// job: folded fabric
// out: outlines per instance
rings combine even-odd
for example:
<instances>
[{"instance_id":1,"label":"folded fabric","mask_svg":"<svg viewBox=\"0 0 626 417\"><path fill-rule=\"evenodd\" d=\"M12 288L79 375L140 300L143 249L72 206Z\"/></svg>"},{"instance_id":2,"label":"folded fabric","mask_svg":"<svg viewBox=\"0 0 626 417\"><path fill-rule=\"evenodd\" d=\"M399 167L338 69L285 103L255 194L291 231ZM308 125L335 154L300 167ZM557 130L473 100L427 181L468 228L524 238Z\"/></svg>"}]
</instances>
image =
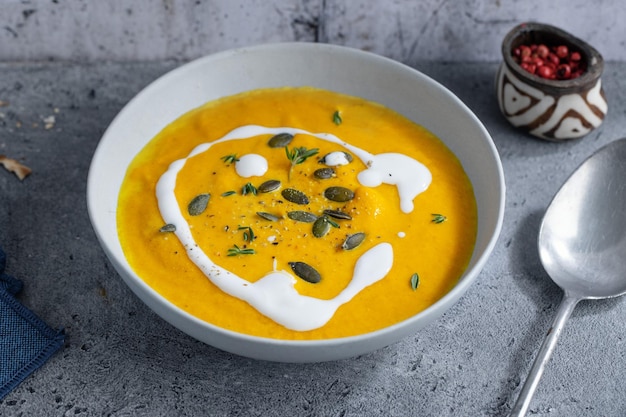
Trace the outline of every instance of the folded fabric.
<instances>
[{"instance_id":1,"label":"folded fabric","mask_svg":"<svg viewBox=\"0 0 626 417\"><path fill-rule=\"evenodd\" d=\"M51 328L31 311L25 307L13 297L22 289L22 282L4 273L6 258L5 253L0 248L0 401L27 377L46 362L63 345L65 336L63 330L55 330Z\"/></svg>"}]
</instances>

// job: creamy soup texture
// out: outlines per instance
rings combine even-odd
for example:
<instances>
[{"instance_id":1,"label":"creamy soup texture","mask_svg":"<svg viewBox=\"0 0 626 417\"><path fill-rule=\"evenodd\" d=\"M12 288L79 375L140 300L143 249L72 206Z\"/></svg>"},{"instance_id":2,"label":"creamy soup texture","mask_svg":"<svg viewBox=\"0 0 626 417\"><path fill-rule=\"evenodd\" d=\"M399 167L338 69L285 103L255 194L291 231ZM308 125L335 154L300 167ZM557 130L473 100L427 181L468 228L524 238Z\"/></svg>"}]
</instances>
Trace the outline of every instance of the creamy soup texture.
<instances>
[{"instance_id":1,"label":"creamy soup texture","mask_svg":"<svg viewBox=\"0 0 626 417\"><path fill-rule=\"evenodd\" d=\"M149 285L178 307L212 324L243 333L281 339L314 339L349 336L376 330L409 318L436 302L453 287L469 263L476 236L476 206L471 185L456 157L429 131L381 105L355 97L307 87L256 90L210 102L172 122L139 153L129 167L118 199L117 222L122 248L132 268Z\"/></svg>"}]
</instances>

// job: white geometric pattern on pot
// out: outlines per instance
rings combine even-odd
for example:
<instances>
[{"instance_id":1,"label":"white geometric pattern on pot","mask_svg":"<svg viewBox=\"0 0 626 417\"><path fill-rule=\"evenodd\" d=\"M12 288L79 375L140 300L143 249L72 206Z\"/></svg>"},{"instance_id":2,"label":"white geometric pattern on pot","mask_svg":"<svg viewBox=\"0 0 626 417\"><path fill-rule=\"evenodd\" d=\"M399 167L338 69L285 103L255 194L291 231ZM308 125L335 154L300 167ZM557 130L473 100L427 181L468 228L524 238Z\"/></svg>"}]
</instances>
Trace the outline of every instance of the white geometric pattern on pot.
<instances>
[{"instance_id":1,"label":"white geometric pattern on pot","mask_svg":"<svg viewBox=\"0 0 626 417\"><path fill-rule=\"evenodd\" d=\"M512 125L527 129L530 134L547 139L556 140L582 137L601 124L608 109L607 103L602 93L601 80L597 80L595 85L587 92L566 94L561 96L557 99L522 81L518 78L503 64L500 69L498 79L498 98L502 112Z\"/></svg>"}]
</instances>

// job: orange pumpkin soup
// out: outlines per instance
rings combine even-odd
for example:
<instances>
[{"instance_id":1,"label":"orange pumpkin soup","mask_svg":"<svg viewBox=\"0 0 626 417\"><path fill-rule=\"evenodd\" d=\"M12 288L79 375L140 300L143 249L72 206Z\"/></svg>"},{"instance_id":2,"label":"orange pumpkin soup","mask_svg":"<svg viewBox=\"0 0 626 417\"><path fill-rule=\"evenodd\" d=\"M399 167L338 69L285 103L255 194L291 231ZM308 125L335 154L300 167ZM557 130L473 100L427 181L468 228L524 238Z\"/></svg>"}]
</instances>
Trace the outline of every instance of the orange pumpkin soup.
<instances>
[{"instance_id":1,"label":"orange pumpkin soup","mask_svg":"<svg viewBox=\"0 0 626 417\"><path fill-rule=\"evenodd\" d=\"M409 318L436 302L453 287L467 266L474 247L477 226L476 205L471 184L454 154L430 132L386 107L364 99L308 87L257 90L219 99L183 115L164 129L135 157L127 172L118 200L117 225L122 248L132 268L148 285L178 307L203 320L223 328L247 334L280 339L318 339L350 336L377 330Z\"/></svg>"}]
</instances>

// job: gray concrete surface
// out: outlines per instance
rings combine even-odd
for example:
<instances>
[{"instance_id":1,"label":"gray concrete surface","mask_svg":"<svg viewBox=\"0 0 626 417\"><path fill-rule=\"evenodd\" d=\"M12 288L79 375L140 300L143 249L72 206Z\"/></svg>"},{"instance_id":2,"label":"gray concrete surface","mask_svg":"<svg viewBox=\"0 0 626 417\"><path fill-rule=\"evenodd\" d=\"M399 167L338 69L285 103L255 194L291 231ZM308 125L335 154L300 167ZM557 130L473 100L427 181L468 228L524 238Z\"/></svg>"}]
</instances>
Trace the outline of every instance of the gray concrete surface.
<instances>
[{"instance_id":1,"label":"gray concrete surface","mask_svg":"<svg viewBox=\"0 0 626 417\"><path fill-rule=\"evenodd\" d=\"M415 62L419 60L452 61L492 61L500 58L499 42L512 27L524 21L539 21L559 26L598 47L601 53L609 60L626 60L626 9L622 0L453 0L159 0L130 1L126 0L91 1L87 0L7 0L0 2L0 61L53 59L97 62L103 60L127 61L134 60L191 59L221 50L264 42L297 41L316 41L333 43L364 49L405 62Z\"/></svg>"},{"instance_id":2,"label":"gray concrete surface","mask_svg":"<svg viewBox=\"0 0 626 417\"><path fill-rule=\"evenodd\" d=\"M86 210L85 189L90 158L104 130L123 105L145 85L177 64L169 61L148 63L115 63L92 65L64 63L0 63L0 122L0 152L27 164L34 173L22 182L0 168L0 244L8 254L8 272L24 281L26 288L19 299L53 327L65 327L68 336L65 348L0 402L0 416L494 416L505 416L514 401L562 295L540 267L535 244L544 208L563 181L582 160L602 145L626 135L626 63L608 62L603 80L611 109L603 125L584 139L560 144L543 142L513 130L499 114L493 92L496 63L416 63L416 67L452 90L472 108L490 131L502 157L508 189L504 227L496 249L476 283L460 301L436 323L391 346L356 358L334 362L302 365L260 362L228 354L196 341L168 325L146 308L128 289L108 263L91 228ZM531 416L626 416L626 300L619 299L599 302L583 302L574 313L547 368L531 408Z\"/></svg>"}]
</instances>

